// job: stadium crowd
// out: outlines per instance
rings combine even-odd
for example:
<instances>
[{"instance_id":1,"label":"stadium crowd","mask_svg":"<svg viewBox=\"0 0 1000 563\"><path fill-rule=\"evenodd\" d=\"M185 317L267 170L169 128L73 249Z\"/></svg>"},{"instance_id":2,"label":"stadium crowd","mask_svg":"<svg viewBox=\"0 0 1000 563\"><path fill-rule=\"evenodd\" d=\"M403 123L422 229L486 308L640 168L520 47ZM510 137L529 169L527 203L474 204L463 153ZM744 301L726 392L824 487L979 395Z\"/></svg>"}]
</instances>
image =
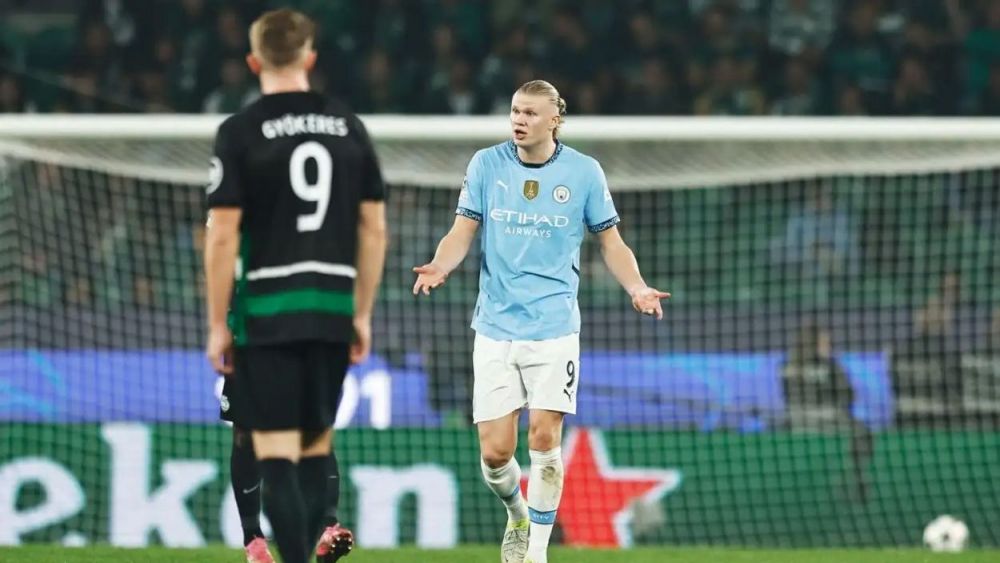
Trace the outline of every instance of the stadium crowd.
<instances>
[{"instance_id":1,"label":"stadium crowd","mask_svg":"<svg viewBox=\"0 0 1000 563\"><path fill-rule=\"evenodd\" d=\"M557 0L168 0L6 0L0 34L0 112L233 112L259 95L245 64L247 23L263 9L289 4L311 14L320 23L319 66L313 79L318 87L347 98L359 112L465 114L506 112L510 91L528 79L542 75L560 86L575 114L820 115L1000 115L1000 2L985 0L579 0L572 2Z\"/></svg>"},{"instance_id":2,"label":"stadium crowd","mask_svg":"<svg viewBox=\"0 0 1000 563\"><path fill-rule=\"evenodd\" d=\"M311 14L320 22L319 63L312 80L318 88L343 96L361 113L507 113L511 91L527 80L543 75L560 87L573 114L822 115L1000 115L1000 0L577 0L286 0L0 0L0 67L0 112L233 112L260 95L245 65L247 23L263 9L290 4ZM993 359L982 368L964 368L972 348L991 358L1000 350L1000 295L993 281L1000 266L1000 200L996 170L889 179L843 178L824 183L779 184L617 194L616 201L639 244L635 250L654 278L669 278L677 308L772 304L797 316L816 311L892 308L909 311L886 328L857 336L866 343L892 344L898 394L912 381L953 403L974 386L955 377L927 376L929 361L938 362L935 375L993 370ZM42 163L0 169L0 180L33 187L15 192L14 207L22 223L17 283L0 299L40 311L201 311L200 274L204 211L201 190L158 189L136 181ZM396 290L433 245L429 226L447 220L454 209L452 192L399 187L389 201L393 264L384 294L398 307L412 299ZM444 410L468 403L448 382L468 374L449 344L426 349L435 379L433 402ZM587 267L581 296L586 307L602 307L617 284L598 267ZM827 362L821 329L802 329L802 356ZM991 322L971 337L962 330L970 310L986 311ZM464 325L471 285L452 295ZM388 349L424 348L390 333ZM594 247L584 247L584 260L596 257ZM843 420L843 404L830 417ZM860 459L866 440L857 434ZM67 225L77 236L60 236Z\"/></svg>"}]
</instances>

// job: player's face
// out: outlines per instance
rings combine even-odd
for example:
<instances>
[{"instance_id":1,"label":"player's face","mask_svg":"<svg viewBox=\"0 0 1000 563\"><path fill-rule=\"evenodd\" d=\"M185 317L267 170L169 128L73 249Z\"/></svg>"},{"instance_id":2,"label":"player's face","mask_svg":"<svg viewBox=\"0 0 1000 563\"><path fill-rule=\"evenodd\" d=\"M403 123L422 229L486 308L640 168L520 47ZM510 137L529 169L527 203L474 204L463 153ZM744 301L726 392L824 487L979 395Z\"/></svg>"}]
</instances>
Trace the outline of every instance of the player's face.
<instances>
[{"instance_id":1,"label":"player's face","mask_svg":"<svg viewBox=\"0 0 1000 563\"><path fill-rule=\"evenodd\" d=\"M528 95L518 91L513 97L510 116L513 140L518 147L529 147L551 140L553 130L557 124L556 107L546 96Z\"/></svg>"}]
</instances>

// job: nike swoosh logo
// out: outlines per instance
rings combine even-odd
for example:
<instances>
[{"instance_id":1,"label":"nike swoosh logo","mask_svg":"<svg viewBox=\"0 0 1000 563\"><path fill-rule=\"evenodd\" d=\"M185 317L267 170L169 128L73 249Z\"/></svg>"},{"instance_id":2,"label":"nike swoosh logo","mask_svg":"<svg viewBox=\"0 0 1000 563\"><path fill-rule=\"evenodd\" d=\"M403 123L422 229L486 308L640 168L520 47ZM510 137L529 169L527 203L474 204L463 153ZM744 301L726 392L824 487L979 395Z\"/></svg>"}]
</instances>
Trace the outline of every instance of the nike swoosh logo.
<instances>
[{"instance_id":1,"label":"nike swoosh logo","mask_svg":"<svg viewBox=\"0 0 1000 563\"><path fill-rule=\"evenodd\" d=\"M241 491L245 494L249 494L258 489L261 485L262 481L259 481L255 486L248 489L244 489Z\"/></svg>"},{"instance_id":2,"label":"nike swoosh logo","mask_svg":"<svg viewBox=\"0 0 1000 563\"><path fill-rule=\"evenodd\" d=\"M509 190L509 187L503 182L501 180L497 180L496 183L500 186L506 191Z\"/></svg>"}]
</instances>

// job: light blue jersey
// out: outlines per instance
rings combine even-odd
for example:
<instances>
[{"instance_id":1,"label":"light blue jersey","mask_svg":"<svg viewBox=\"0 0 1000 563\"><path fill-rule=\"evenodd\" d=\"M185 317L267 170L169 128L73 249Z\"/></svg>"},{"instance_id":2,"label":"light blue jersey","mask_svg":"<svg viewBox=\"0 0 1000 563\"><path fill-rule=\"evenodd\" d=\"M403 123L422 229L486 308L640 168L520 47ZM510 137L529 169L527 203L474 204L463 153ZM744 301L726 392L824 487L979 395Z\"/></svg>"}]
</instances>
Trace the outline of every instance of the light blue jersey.
<instances>
[{"instance_id":1,"label":"light blue jersey","mask_svg":"<svg viewBox=\"0 0 1000 563\"><path fill-rule=\"evenodd\" d=\"M561 337L581 330L577 297L580 279L580 247L586 230L598 232L611 228L619 222L603 170L596 160L560 143L552 157L542 165L521 163L512 140L477 152L470 162L456 213L480 222L482 255L479 295L472 324L473 330L495 340L543 340Z\"/></svg>"}]
</instances>

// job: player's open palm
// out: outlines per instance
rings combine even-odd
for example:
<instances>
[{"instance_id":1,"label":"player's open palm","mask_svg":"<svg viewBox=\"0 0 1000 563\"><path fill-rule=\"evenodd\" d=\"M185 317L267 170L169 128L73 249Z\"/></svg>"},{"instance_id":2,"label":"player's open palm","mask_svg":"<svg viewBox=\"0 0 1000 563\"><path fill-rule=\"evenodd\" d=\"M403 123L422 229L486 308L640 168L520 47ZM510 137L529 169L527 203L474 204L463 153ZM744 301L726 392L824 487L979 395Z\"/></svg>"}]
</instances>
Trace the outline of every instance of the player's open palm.
<instances>
[{"instance_id":1,"label":"player's open palm","mask_svg":"<svg viewBox=\"0 0 1000 563\"><path fill-rule=\"evenodd\" d=\"M414 267L413 271L418 274L417 279L413 288L413 294L417 295L421 292L425 295L429 295L431 289L435 289L445 283L448 273L439 266L432 262L421 266Z\"/></svg>"},{"instance_id":2,"label":"player's open palm","mask_svg":"<svg viewBox=\"0 0 1000 563\"><path fill-rule=\"evenodd\" d=\"M654 316L659 320L663 318L663 312L660 299L669 299L671 295L667 292L663 292L654 288L646 287L634 292L632 296L632 303L635 310L645 315Z\"/></svg>"}]
</instances>

